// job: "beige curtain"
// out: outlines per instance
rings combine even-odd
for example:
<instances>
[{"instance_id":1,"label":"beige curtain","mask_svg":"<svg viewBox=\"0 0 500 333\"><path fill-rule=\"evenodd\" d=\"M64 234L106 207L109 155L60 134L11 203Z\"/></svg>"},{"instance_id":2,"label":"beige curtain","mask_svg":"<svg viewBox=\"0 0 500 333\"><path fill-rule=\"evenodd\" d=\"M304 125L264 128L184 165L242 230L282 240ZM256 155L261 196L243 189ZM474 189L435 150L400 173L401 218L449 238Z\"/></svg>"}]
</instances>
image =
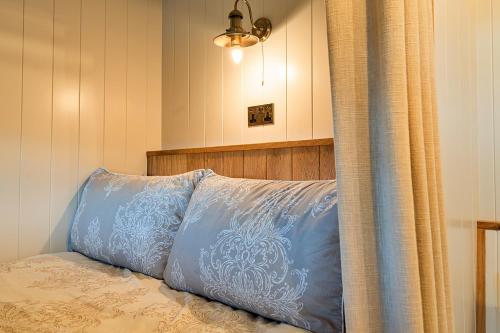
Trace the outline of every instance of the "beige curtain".
<instances>
[{"instance_id":1,"label":"beige curtain","mask_svg":"<svg viewBox=\"0 0 500 333\"><path fill-rule=\"evenodd\" d=\"M326 0L334 116L334 124L341 230L342 263L347 332L453 332L453 326L447 254L447 243L441 183L439 140L434 77L433 0Z\"/></svg>"}]
</instances>

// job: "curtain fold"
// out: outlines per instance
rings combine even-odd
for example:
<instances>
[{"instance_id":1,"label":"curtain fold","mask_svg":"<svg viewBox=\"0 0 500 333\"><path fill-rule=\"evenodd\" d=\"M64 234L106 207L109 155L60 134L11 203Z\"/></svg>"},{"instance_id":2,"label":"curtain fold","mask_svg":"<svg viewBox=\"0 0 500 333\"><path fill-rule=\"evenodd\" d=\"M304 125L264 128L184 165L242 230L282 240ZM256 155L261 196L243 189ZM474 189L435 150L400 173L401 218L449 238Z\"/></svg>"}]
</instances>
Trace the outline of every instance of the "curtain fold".
<instances>
[{"instance_id":1,"label":"curtain fold","mask_svg":"<svg viewBox=\"0 0 500 333\"><path fill-rule=\"evenodd\" d=\"M433 0L356 0L348 1L326 0L337 170L344 293L347 332L453 332L453 326L447 252L447 244L441 182L439 140L434 73Z\"/></svg>"}]
</instances>

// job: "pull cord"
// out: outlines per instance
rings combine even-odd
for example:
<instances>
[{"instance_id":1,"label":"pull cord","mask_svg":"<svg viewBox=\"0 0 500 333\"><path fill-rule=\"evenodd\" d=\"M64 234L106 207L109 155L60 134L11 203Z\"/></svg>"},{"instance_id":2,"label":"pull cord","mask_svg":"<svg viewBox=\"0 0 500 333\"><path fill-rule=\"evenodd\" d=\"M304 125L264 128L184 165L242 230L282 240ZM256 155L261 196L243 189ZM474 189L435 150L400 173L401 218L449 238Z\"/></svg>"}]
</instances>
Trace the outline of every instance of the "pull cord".
<instances>
[{"instance_id":1,"label":"pull cord","mask_svg":"<svg viewBox=\"0 0 500 333\"><path fill-rule=\"evenodd\" d=\"M264 49L263 42L261 42L261 47L262 65L262 74L261 85L264 86L265 80L265 64Z\"/></svg>"}]
</instances>

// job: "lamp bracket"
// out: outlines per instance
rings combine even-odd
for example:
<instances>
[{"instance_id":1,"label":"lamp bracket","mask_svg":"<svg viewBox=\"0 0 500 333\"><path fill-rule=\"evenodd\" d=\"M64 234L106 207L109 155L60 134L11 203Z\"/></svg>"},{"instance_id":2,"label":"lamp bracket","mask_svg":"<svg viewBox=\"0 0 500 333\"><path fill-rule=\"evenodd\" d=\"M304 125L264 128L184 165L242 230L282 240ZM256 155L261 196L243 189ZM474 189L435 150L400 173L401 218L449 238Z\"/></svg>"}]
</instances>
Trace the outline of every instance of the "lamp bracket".
<instances>
[{"instance_id":1,"label":"lamp bracket","mask_svg":"<svg viewBox=\"0 0 500 333\"><path fill-rule=\"evenodd\" d=\"M256 20L252 29L252 34L259 38L260 42L264 42L268 39L270 35L272 30L272 26L271 22L268 18L262 17Z\"/></svg>"},{"instance_id":2,"label":"lamp bracket","mask_svg":"<svg viewBox=\"0 0 500 333\"><path fill-rule=\"evenodd\" d=\"M250 19L252 26L253 27L254 27L254 23L252 11L251 7L248 1L249 0L243 0L245 3L247 7L249 13ZM236 0L234 4L234 10L238 10L238 8L237 7L240 0Z\"/></svg>"},{"instance_id":3,"label":"lamp bracket","mask_svg":"<svg viewBox=\"0 0 500 333\"><path fill-rule=\"evenodd\" d=\"M262 17L254 21L253 16L252 10L250 4L248 0L241 0L246 4L250 17L250 21L252 25L252 34L259 38L260 42L264 42L268 39L270 35L272 30L272 26L271 21L267 18ZM237 6L240 0L236 0L234 4L234 10L238 10Z\"/></svg>"}]
</instances>

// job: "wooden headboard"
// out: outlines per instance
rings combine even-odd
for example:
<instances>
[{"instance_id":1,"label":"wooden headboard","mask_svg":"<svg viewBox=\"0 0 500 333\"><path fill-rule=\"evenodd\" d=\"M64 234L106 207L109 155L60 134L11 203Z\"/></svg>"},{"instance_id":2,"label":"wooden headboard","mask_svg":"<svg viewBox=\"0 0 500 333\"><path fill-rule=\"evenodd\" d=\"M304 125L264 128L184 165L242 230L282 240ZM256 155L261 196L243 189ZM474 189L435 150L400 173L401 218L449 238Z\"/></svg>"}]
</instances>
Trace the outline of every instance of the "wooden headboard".
<instances>
[{"instance_id":1,"label":"wooden headboard","mask_svg":"<svg viewBox=\"0 0 500 333\"><path fill-rule=\"evenodd\" d=\"M334 139L318 139L316 140L293 141L269 143L226 146L202 148L155 151L147 152L148 175L172 175L198 169L209 168L221 175L238 178L272 179L279 180L320 180L335 179Z\"/></svg>"}]
</instances>

